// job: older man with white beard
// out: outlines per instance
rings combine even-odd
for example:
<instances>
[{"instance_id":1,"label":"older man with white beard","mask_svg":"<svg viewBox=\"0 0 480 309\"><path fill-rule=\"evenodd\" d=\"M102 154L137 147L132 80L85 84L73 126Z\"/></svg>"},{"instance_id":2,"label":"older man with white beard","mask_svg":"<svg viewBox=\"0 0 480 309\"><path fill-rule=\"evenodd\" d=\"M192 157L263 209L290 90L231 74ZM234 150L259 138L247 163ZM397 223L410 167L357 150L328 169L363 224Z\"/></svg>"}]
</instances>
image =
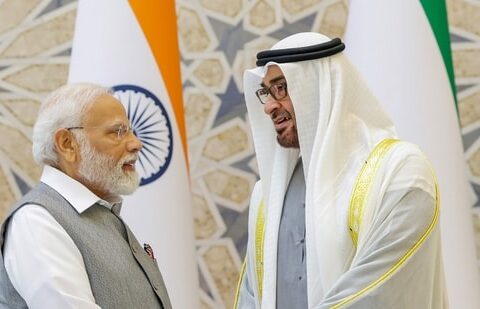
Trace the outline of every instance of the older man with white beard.
<instances>
[{"instance_id":1,"label":"older man with white beard","mask_svg":"<svg viewBox=\"0 0 480 309\"><path fill-rule=\"evenodd\" d=\"M14 206L2 225L0 231L0 308L171 308L169 298L161 275L153 256L145 252L119 214L123 195L134 193L139 184L139 178L134 166L142 144L133 133L122 104L111 95L108 89L90 84L65 85L50 95L42 105L33 131L33 152L35 160L44 167L40 182Z\"/></svg>"}]
</instances>

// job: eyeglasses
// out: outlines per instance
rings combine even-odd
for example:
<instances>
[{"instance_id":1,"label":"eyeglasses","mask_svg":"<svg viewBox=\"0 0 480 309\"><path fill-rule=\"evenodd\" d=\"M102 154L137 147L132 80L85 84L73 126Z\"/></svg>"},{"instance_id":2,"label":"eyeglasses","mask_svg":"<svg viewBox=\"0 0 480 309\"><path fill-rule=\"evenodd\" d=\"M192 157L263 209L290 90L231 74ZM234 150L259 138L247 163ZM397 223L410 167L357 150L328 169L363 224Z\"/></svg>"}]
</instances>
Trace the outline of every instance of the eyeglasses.
<instances>
[{"instance_id":1,"label":"eyeglasses","mask_svg":"<svg viewBox=\"0 0 480 309\"><path fill-rule=\"evenodd\" d=\"M79 126L64 128L67 130L82 129L93 128L91 129L98 128L107 129L110 133L115 134L116 134L116 139L118 140L122 140L129 132L133 132L133 129L129 123L129 125L125 124L121 124L114 126L110 127L98 126L87 126L89 127L83 126Z\"/></svg>"},{"instance_id":2,"label":"eyeglasses","mask_svg":"<svg viewBox=\"0 0 480 309\"><path fill-rule=\"evenodd\" d=\"M265 104L267 102L268 96L269 95L271 95L276 101L281 100L285 98L288 94L287 87L287 83L284 81L271 85L270 87L265 87L261 88L256 91L256 95L261 103L261 104Z\"/></svg>"}]
</instances>

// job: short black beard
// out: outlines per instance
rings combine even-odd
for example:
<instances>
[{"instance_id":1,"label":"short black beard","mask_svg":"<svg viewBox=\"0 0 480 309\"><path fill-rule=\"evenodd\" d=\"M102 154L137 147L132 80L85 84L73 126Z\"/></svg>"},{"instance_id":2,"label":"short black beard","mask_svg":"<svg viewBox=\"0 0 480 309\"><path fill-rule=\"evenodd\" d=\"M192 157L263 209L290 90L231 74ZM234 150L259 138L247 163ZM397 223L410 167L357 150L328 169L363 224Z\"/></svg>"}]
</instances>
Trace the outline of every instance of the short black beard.
<instances>
[{"instance_id":1,"label":"short black beard","mask_svg":"<svg viewBox=\"0 0 480 309\"><path fill-rule=\"evenodd\" d=\"M280 138L280 136L282 132L277 132L277 141L279 144L281 146L285 148L299 148L299 144L298 133L296 129L296 127L294 127L293 130L293 135L289 138L284 139Z\"/></svg>"}]
</instances>

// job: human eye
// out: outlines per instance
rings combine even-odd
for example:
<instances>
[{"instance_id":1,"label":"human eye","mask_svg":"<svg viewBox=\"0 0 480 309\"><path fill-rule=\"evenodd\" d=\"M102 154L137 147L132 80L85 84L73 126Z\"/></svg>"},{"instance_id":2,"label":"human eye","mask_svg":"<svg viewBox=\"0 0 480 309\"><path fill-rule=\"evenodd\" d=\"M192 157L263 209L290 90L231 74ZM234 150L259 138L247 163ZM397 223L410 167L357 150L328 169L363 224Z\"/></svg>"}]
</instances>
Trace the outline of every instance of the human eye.
<instances>
[{"instance_id":1,"label":"human eye","mask_svg":"<svg viewBox=\"0 0 480 309\"><path fill-rule=\"evenodd\" d=\"M284 91L286 88L286 84L285 82L281 82L281 83L276 84L276 89L279 91Z\"/></svg>"},{"instance_id":2,"label":"human eye","mask_svg":"<svg viewBox=\"0 0 480 309\"><path fill-rule=\"evenodd\" d=\"M117 125L116 125L109 128L109 134L111 134L111 136L117 138L115 139L120 139L127 133L125 132L129 129L125 129L125 125L121 124Z\"/></svg>"},{"instance_id":3,"label":"human eye","mask_svg":"<svg viewBox=\"0 0 480 309\"><path fill-rule=\"evenodd\" d=\"M285 94L286 88L286 84L284 83L277 83L272 86L272 89L275 94L275 95L277 98L278 99Z\"/></svg>"},{"instance_id":4,"label":"human eye","mask_svg":"<svg viewBox=\"0 0 480 309\"><path fill-rule=\"evenodd\" d=\"M119 126L117 132L118 138L123 138L129 131L129 126L127 125L123 124Z\"/></svg>"}]
</instances>

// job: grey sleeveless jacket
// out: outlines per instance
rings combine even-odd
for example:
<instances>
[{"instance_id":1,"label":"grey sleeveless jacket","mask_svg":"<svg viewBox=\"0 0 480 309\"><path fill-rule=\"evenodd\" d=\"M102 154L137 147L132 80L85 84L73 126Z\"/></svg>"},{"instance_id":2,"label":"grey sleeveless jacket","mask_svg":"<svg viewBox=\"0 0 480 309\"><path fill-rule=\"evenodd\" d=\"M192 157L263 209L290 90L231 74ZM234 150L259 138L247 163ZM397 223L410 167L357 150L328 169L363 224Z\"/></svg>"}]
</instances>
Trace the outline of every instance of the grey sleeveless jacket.
<instances>
[{"instance_id":1,"label":"grey sleeveless jacket","mask_svg":"<svg viewBox=\"0 0 480 309\"><path fill-rule=\"evenodd\" d=\"M40 183L19 201L3 224L0 229L0 308L27 308L26 303L16 291L12 285L5 269L3 258L3 247L6 228L11 217L18 209L27 204L36 204L45 208L66 231L75 243L82 255L94 297L97 304L103 308L171 308L170 301L161 275L156 262L146 254L129 228L121 219L107 208L98 204L92 206L80 214L59 194L46 184Z\"/></svg>"}]
</instances>

